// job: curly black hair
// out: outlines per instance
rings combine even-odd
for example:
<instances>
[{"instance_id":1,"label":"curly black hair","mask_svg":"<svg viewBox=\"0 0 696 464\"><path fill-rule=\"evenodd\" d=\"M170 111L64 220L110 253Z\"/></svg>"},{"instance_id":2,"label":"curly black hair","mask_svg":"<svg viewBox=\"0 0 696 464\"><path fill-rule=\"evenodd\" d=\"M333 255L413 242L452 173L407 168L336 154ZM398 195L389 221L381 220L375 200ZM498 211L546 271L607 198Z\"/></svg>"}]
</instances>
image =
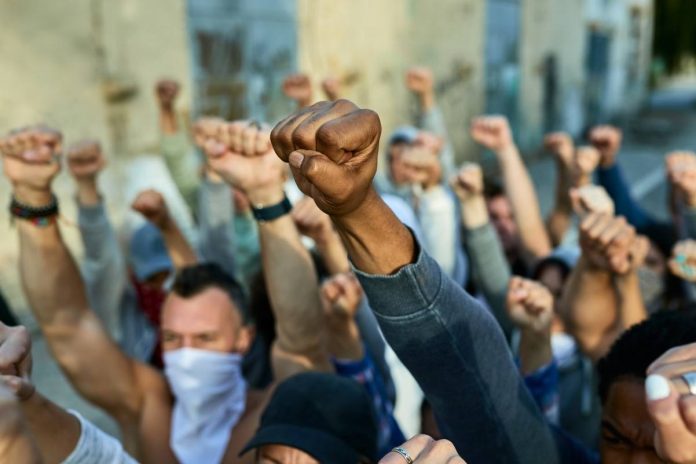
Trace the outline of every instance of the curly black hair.
<instances>
[{"instance_id":1,"label":"curly black hair","mask_svg":"<svg viewBox=\"0 0 696 464\"><path fill-rule=\"evenodd\" d=\"M600 360L597 367L599 378L599 394L603 404L606 400L611 385L621 378L645 379L646 371L650 364L670 349L679 346L696 342L696 309L692 308L686 310L658 312L645 321L630 328L615 342L606 356Z\"/></svg>"}]
</instances>

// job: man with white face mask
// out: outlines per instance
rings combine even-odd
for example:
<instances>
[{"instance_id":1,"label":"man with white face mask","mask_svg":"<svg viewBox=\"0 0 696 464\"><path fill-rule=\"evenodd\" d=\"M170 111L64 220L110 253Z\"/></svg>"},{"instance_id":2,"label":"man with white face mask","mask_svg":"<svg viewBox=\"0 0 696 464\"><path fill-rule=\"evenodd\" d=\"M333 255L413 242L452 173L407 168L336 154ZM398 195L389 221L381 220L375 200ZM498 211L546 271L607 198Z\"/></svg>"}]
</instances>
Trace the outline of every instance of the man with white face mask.
<instances>
[{"instance_id":1,"label":"man with white face mask","mask_svg":"<svg viewBox=\"0 0 696 464\"><path fill-rule=\"evenodd\" d=\"M164 303L161 320L165 374L127 356L110 338L89 305L83 281L57 225L58 206L50 185L60 170L61 133L41 127L20 130L0 140L5 174L13 185L13 210L21 244L20 269L28 301L62 370L80 394L109 413L119 424L125 448L141 463L184 463L253 462L253 456L238 458L239 453L254 434L273 388L257 392L247 389L240 373L240 362L252 340L251 330L245 323L239 290L234 280L212 265L197 265L180 273ZM244 191L254 206L259 225L265 279L276 320L277 337L271 352L275 381L279 382L296 373L309 370L330 370L322 334L323 323L317 283L311 258L301 242L283 193L284 169L270 145L269 134L250 124L210 121L197 126L197 141L212 155L210 164L227 182ZM218 135L223 131L228 144L216 144L211 134Z\"/></svg>"}]
</instances>

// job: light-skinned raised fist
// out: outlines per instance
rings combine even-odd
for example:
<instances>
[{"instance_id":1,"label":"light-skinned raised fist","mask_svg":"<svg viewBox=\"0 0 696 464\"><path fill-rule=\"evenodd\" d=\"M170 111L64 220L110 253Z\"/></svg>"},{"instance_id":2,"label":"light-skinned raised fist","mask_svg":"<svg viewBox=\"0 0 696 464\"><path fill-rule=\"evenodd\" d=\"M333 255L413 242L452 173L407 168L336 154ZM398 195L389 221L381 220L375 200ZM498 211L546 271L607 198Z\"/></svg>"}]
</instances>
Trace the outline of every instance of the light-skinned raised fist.
<instances>
[{"instance_id":1,"label":"light-skinned raised fist","mask_svg":"<svg viewBox=\"0 0 696 464\"><path fill-rule=\"evenodd\" d=\"M176 99L179 93L180 86L178 82L172 79L162 79L157 82L155 89L155 94L161 109L170 111L173 110Z\"/></svg>"},{"instance_id":2,"label":"light-skinned raised fist","mask_svg":"<svg viewBox=\"0 0 696 464\"><path fill-rule=\"evenodd\" d=\"M436 152L434 152L430 149L415 145L406 149L400 156L400 161L403 167L406 180L408 183L420 185L425 190L439 184L442 176L442 169L439 157Z\"/></svg>"},{"instance_id":3,"label":"light-skinned raised fist","mask_svg":"<svg viewBox=\"0 0 696 464\"><path fill-rule=\"evenodd\" d=\"M301 191L314 199L321 210L332 216L341 216L349 214L361 206L373 194L372 183L377 167L377 155L381 130L381 125L378 115L371 110L361 109L347 99L334 102L321 102L294 113L276 125L271 134L272 145L280 159L290 164L296 182Z\"/></svg>"},{"instance_id":4,"label":"light-skinned raised fist","mask_svg":"<svg viewBox=\"0 0 696 464\"><path fill-rule=\"evenodd\" d=\"M636 268L631 251L632 246L638 246L646 256L650 245L643 238L637 239L635 229L622 217L615 217L609 214L591 213L584 218L580 225L580 244L583 255L592 266L617 274L625 274Z\"/></svg>"},{"instance_id":5,"label":"light-skinned raised fist","mask_svg":"<svg viewBox=\"0 0 696 464\"><path fill-rule=\"evenodd\" d=\"M338 274L325 281L322 286L321 291L321 297L325 315L330 326L337 325L342 325L354 320L363 297L363 291L359 282L353 273L349 272L348 273Z\"/></svg>"},{"instance_id":6,"label":"light-skinned raised fist","mask_svg":"<svg viewBox=\"0 0 696 464\"><path fill-rule=\"evenodd\" d=\"M519 329L536 333L544 334L549 332L554 316L554 303L553 296L547 288L535 281L518 277L512 277L509 283L506 303L509 316L511 320Z\"/></svg>"},{"instance_id":7,"label":"light-skinned raised fist","mask_svg":"<svg viewBox=\"0 0 696 464\"><path fill-rule=\"evenodd\" d=\"M243 192L254 206L268 206L282 201L283 197L284 167L273 152L268 129L252 122L242 121L227 122L217 118L202 118L194 126L194 139L206 156L208 165L231 186Z\"/></svg>"},{"instance_id":8,"label":"light-skinned raised fist","mask_svg":"<svg viewBox=\"0 0 696 464\"><path fill-rule=\"evenodd\" d=\"M8 327L0 322L0 381L14 393L21 401L29 399L35 391L35 389L31 381L32 364L31 343L31 338L26 328L22 326L14 327Z\"/></svg>"},{"instance_id":9,"label":"light-skinned raised fist","mask_svg":"<svg viewBox=\"0 0 696 464\"><path fill-rule=\"evenodd\" d=\"M482 145L486 148L498 154L502 153L514 147L514 142L511 130L507 119L503 116L484 116L475 118L472 122L470 129L470 134L474 141Z\"/></svg>"},{"instance_id":10,"label":"light-skinned raised fist","mask_svg":"<svg viewBox=\"0 0 696 464\"><path fill-rule=\"evenodd\" d=\"M600 166L604 168L611 167L615 163L617 155L620 149L622 141L622 131L614 126L604 125L602 126L598 126L592 129L589 136L590 142L600 153Z\"/></svg>"},{"instance_id":11,"label":"light-skinned raised fist","mask_svg":"<svg viewBox=\"0 0 696 464\"><path fill-rule=\"evenodd\" d=\"M410 461L414 464L466 464L465 460L460 457L453 443L448 440L436 440L426 435L418 435L399 446L397 450L392 451L379 461L379 464L403 464ZM406 454L407 458L402 453Z\"/></svg>"},{"instance_id":12,"label":"light-skinned raised fist","mask_svg":"<svg viewBox=\"0 0 696 464\"><path fill-rule=\"evenodd\" d=\"M106 159L103 154L101 147L98 141L94 140L83 140L71 145L68 149L66 155L68 170L77 182L94 182L99 174L106 165Z\"/></svg>"},{"instance_id":13,"label":"light-skinned raised fist","mask_svg":"<svg viewBox=\"0 0 696 464\"><path fill-rule=\"evenodd\" d=\"M158 192L154 190L147 190L138 194L131 206L132 209L145 217L150 222L161 230L166 228L170 224L171 218L164 197Z\"/></svg>"},{"instance_id":14,"label":"light-skinned raised fist","mask_svg":"<svg viewBox=\"0 0 696 464\"><path fill-rule=\"evenodd\" d=\"M300 233L310 238L319 244L325 242L328 235L332 233L333 225L329 216L319 209L312 198L306 197L294 205L291 215Z\"/></svg>"},{"instance_id":15,"label":"light-skinned raised fist","mask_svg":"<svg viewBox=\"0 0 696 464\"><path fill-rule=\"evenodd\" d=\"M573 163L575 149L573 141L570 135L564 132L554 132L545 136L544 141L544 148L553 155L557 162L562 165L566 169L570 169Z\"/></svg>"},{"instance_id":16,"label":"light-skinned raised fist","mask_svg":"<svg viewBox=\"0 0 696 464\"><path fill-rule=\"evenodd\" d=\"M432 71L428 68L424 67L412 67L407 72L405 77L406 87L412 92L419 95L434 92L434 79Z\"/></svg>"},{"instance_id":17,"label":"light-skinned raised fist","mask_svg":"<svg viewBox=\"0 0 696 464\"><path fill-rule=\"evenodd\" d=\"M596 148L589 146L583 146L577 148L574 154L573 163L573 174L575 187L582 187L591 183L592 179L592 175L597 168L600 162L600 153Z\"/></svg>"},{"instance_id":18,"label":"light-skinned raised fist","mask_svg":"<svg viewBox=\"0 0 696 464\"><path fill-rule=\"evenodd\" d=\"M19 201L32 206L44 206L51 202L51 183L61 169L62 143L62 136L60 132L43 126L34 126L13 131L5 137L0 138L0 151L3 157L4 174L9 179L13 186L15 196Z\"/></svg>"},{"instance_id":19,"label":"light-skinned raised fist","mask_svg":"<svg viewBox=\"0 0 696 464\"><path fill-rule=\"evenodd\" d=\"M311 81L308 75L300 73L296 74L290 75L285 78L282 87L283 93L289 98L297 102L299 107L304 107L309 106L312 102L312 90Z\"/></svg>"},{"instance_id":20,"label":"light-skinned raised fist","mask_svg":"<svg viewBox=\"0 0 696 464\"><path fill-rule=\"evenodd\" d=\"M469 199L482 197L484 188L483 172L479 164L471 163L465 163L460 169L458 173L451 178L450 185L452 189L462 203L466 203Z\"/></svg>"},{"instance_id":21,"label":"light-skinned raised fist","mask_svg":"<svg viewBox=\"0 0 696 464\"><path fill-rule=\"evenodd\" d=\"M327 98L327 100L332 101L338 100L340 97L342 84L340 79L334 76L328 76L321 82L321 86Z\"/></svg>"},{"instance_id":22,"label":"light-skinned raised fist","mask_svg":"<svg viewBox=\"0 0 696 464\"><path fill-rule=\"evenodd\" d=\"M696 374L696 344L690 344L671 349L659 358L648 368L645 388L648 412L655 427L654 444L658 455L666 462L677 464L691 464L696 463L696 397L690 389L683 376Z\"/></svg>"},{"instance_id":23,"label":"light-skinned raised fist","mask_svg":"<svg viewBox=\"0 0 696 464\"><path fill-rule=\"evenodd\" d=\"M614 216L615 208L614 202L603 187L590 184L579 188L572 188L570 191L570 196L574 211L578 216L583 217L592 213L597 213L610 215Z\"/></svg>"},{"instance_id":24,"label":"light-skinned raised fist","mask_svg":"<svg viewBox=\"0 0 696 464\"><path fill-rule=\"evenodd\" d=\"M696 153L685 151L677 151L667 155L665 160L668 177L673 188L689 208L696 208Z\"/></svg>"},{"instance_id":25,"label":"light-skinned raised fist","mask_svg":"<svg viewBox=\"0 0 696 464\"><path fill-rule=\"evenodd\" d=\"M696 282L696 240L689 239L678 242L674 247L672 252L672 256L669 262L670 271L676 276L689 282Z\"/></svg>"}]
</instances>

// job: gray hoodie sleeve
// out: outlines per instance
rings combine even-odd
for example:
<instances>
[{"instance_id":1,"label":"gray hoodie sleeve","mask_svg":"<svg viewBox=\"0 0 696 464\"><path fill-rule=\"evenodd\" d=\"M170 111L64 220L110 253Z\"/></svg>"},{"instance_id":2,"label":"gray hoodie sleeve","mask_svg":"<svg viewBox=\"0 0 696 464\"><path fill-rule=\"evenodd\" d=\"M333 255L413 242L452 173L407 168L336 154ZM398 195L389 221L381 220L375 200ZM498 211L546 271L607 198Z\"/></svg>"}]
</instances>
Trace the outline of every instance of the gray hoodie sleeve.
<instances>
[{"instance_id":1,"label":"gray hoodie sleeve","mask_svg":"<svg viewBox=\"0 0 696 464\"><path fill-rule=\"evenodd\" d=\"M452 440L460 453L470 464L489 463L559 463L560 459L553 435L519 375L498 323L478 302L444 274L436 262L421 250L416 263L405 266L394 275L380 276L357 273L387 341L419 383L433 407L444 435Z\"/></svg>"},{"instance_id":2,"label":"gray hoodie sleeve","mask_svg":"<svg viewBox=\"0 0 696 464\"><path fill-rule=\"evenodd\" d=\"M419 128L435 134L443 139L444 144L440 154L443 171L443 178L447 179L454 174L456 170L455 165L455 159L454 150L447 133L446 125L443 114L438 107L433 107L428 111L418 114L416 124Z\"/></svg>"},{"instance_id":3,"label":"gray hoodie sleeve","mask_svg":"<svg viewBox=\"0 0 696 464\"><path fill-rule=\"evenodd\" d=\"M204 261L217 264L230 275L235 275L235 255L234 251L235 241L234 216L234 204L232 200L232 191L226 183L215 183L204 179L200 185L198 193L199 199L198 213L199 217L199 255Z\"/></svg>"},{"instance_id":4,"label":"gray hoodie sleeve","mask_svg":"<svg viewBox=\"0 0 696 464\"><path fill-rule=\"evenodd\" d=\"M506 306L506 301L508 284L511 277L511 272L495 230L490 222L483 226L465 231L464 236L466 248L473 270L475 282L488 303L494 316L507 336L511 333L513 326L507 315Z\"/></svg>"}]
</instances>

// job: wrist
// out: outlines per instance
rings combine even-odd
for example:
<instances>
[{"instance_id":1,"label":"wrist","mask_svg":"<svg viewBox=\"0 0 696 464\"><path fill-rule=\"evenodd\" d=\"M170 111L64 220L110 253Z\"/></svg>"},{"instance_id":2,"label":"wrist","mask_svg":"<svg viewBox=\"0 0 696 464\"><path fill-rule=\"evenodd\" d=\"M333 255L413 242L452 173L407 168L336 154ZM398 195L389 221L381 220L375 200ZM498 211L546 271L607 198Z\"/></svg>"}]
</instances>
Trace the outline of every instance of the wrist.
<instances>
[{"instance_id":1,"label":"wrist","mask_svg":"<svg viewBox=\"0 0 696 464\"><path fill-rule=\"evenodd\" d=\"M285 197L285 193L282 185L275 185L273 186L247 190L246 189L245 193L253 208L259 209L277 204L283 201Z\"/></svg>"},{"instance_id":2,"label":"wrist","mask_svg":"<svg viewBox=\"0 0 696 464\"><path fill-rule=\"evenodd\" d=\"M21 203L33 207L42 207L51 204L53 200L53 196L50 187L45 189L28 187L27 186L15 185L13 191L14 198Z\"/></svg>"},{"instance_id":3,"label":"wrist","mask_svg":"<svg viewBox=\"0 0 696 464\"><path fill-rule=\"evenodd\" d=\"M435 105L435 98L434 91L431 89L424 92L419 95L421 107L423 111L428 111L432 109Z\"/></svg>"},{"instance_id":4,"label":"wrist","mask_svg":"<svg viewBox=\"0 0 696 464\"><path fill-rule=\"evenodd\" d=\"M512 142L504 145L494 150L494 152L500 161L504 161L512 158L518 156L518 151L516 145Z\"/></svg>"},{"instance_id":5,"label":"wrist","mask_svg":"<svg viewBox=\"0 0 696 464\"><path fill-rule=\"evenodd\" d=\"M466 229L475 229L488 223L489 219L488 212L484 197L481 195L475 195L461 202L462 221Z\"/></svg>"},{"instance_id":6,"label":"wrist","mask_svg":"<svg viewBox=\"0 0 696 464\"><path fill-rule=\"evenodd\" d=\"M79 204L85 206L93 206L99 204L101 201L101 197L98 191L96 179L88 179L80 180L78 179L76 183L77 185L77 196Z\"/></svg>"}]
</instances>

